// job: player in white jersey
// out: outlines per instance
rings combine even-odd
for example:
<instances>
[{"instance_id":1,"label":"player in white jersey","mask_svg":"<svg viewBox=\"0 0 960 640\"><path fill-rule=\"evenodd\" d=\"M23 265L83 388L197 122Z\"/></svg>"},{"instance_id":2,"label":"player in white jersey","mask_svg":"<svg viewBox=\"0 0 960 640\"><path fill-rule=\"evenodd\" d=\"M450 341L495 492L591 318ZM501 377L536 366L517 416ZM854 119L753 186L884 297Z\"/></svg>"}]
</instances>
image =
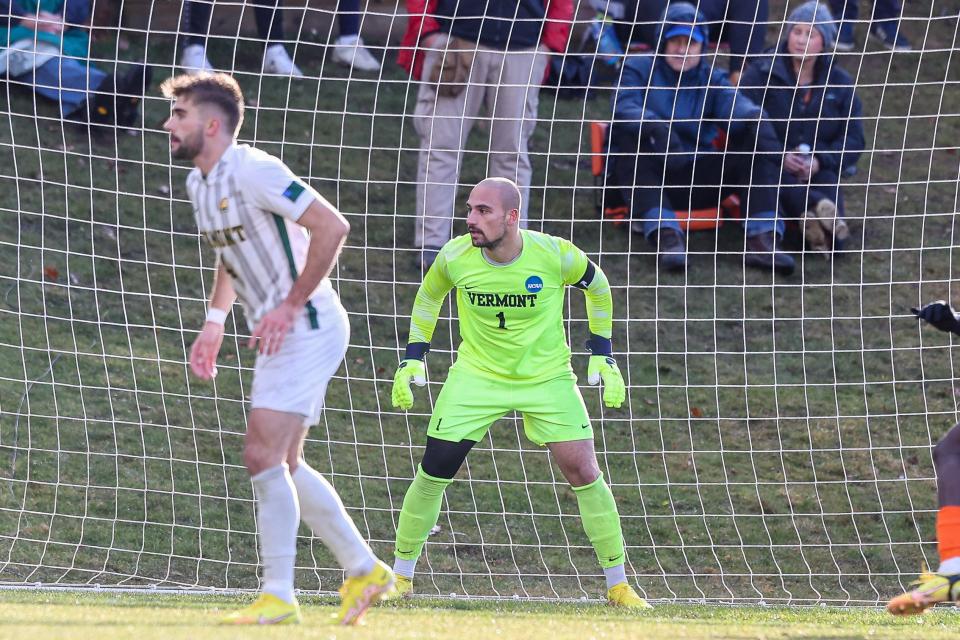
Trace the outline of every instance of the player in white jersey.
<instances>
[{"instance_id":1,"label":"player in white jersey","mask_svg":"<svg viewBox=\"0 0 960 640\"><path fill-rule=\"evenodd\" d=\"M378 560L360 535L331 485L302 459L307 428L318 420L326 387L345 355L349 334L347 316L327 279L350 228L348 222L329 202L293 174L279 159L235 141L243 116L243 96L235 80L224 73L174 76L160 86L165 96L175 101L166 124L173 157L194 162L187 184L200 235L216 254L217 267L205 325L190 349L190 369L197 377L207 380L216 375L216 359L224 334L224 320L236 299L242 304L251 332L248 346L259 349L254 374L243 458L254 483L263 574L263 592L253 604L224 618L227 624L296 623L301 619L293 588L297 528L301 517L332 551L348 576L341 589L342 601L338 619L341 624L354 624L395 582L390 568Z\"/></svg>"}]
</instances>

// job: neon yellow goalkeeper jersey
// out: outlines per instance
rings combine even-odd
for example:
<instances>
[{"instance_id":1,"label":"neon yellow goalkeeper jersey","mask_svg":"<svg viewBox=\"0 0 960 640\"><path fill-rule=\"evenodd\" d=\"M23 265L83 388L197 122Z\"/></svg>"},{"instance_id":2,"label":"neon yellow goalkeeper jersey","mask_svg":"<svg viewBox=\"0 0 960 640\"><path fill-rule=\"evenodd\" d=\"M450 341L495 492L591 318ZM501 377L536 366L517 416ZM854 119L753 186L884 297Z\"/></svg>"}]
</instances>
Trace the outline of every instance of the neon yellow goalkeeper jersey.
<instances>
[{"instance_id":1,"label":"neon yellow goalkeeper jersey","mask_svg":"<svg viewBox=\"0 0 960 640\"><path fill-rule=\"evenodd\" d=\"M461 340L457 361L481 372L507 378L529 380L550 379L571 371L570 352L563 326L563 304L566 285L577 284L587 271L589 260L581 250L567 240L533 231L521 230L523 246L520 256L507 265L489 262L481 248L473 247L469 234L457 237L443 247L420 287L411 317L410 342L430 342L442 302L451 288L456 287ZM599 269L587 289L590 328L593 333L610 338L612 326L612 300L606 279Z\"/></svg>"}]
</instances>

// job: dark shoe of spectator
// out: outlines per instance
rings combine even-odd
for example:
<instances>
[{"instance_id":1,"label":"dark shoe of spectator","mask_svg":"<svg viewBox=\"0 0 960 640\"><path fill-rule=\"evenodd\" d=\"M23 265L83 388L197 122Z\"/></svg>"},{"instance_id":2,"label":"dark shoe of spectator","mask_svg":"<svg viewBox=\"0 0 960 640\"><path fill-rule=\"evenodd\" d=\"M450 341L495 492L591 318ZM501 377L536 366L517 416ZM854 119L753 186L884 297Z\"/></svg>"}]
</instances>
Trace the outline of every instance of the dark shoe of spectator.
<instances>
[{"instance_id":1,"label":"dark shoe of spectator","mask_svg":"<svg viewBox=\"0 0 960 640\"><path fill-rule=\"evenodd\" d=\"M856 44L854 36L853 26L849 23L844 22L840 27L837 41L835 47L837 51L844 52L850 52L855 48Z\"/></svg>"},{"instance_id":2,"label":"dark shoe of spectator","mask_svg":"<svg viewBox=\"0 0 960 640\"><path fill-rule=\"evenodd\" d=\"M115 97L112 93L108 92L108 87L112 87L114 83L114 78L112 75L106 77L100 85L101 92L95 93L90 97L87 108L86 113L82 115L78 113L79 118L85 117L90 124L114 125L115 112Z\"/></svg>"},{"instance_id":3,"label":"dark shoe of spectator","mask_svg":"<svg viewBox=\"0 0 960 640\"><path fill-rule=\"evenodd\" d=\"M888 49L895 51L911 51L912 47L907 38L900 33L898 20L890 20L876 23L872 28L870 32L871 37L878 41L881 45Z\"/></svg>"},{"instance_id":4,"label":"dark shoe of spectator","mask_svg":"<svg viewBox=\"0 0 960 640\"><path fill-rule=\"evenodd\" d=\"M660 268L667 271L683 271L687 265L684 238L683 234L671 228L661 228L658 232L651 234L647 239L658 253L658 263Z\"/></svg>"},{"instance_id":5,"label":"dark shoe of spectator","mask_svg":"<svg viewBox=\"0 0 960 640\"><path fill-rule=\"evenodd\" d=\"M745 265L765 270L773 269L778 273L784 275L791 275L795 268L795 260L788 254L780 251L778 239L775 232L771 231L746 238L746 250L744 261Z\"/></svg>"},{"instance_id":6,"label":"dark shoe of spectator","mask_svg":"<svg viewBox=\"0 0 960 640\"><path fill-rule=\"evenodd\" d=\"M152 70L145 65L137 64L134 68L117 81L117 124L121 126L130 126L136 123L139 117L140 105L143 96L145 96L152 79Z\"/></svg>"},{"instance_id":7,"label":"dark shoe of spectator","mask_svg":"<svg viewBox=\"0 0 960 640\"><path fill-rule=\"evenodd\" d=\"M133 69L121 77L109 76L105 78L92 98L88 107L88 116L90 124L111 125L129 127L135 123L139 115L140 102L152 78L152 69L141 64L136 64Z\"/></svg>"},{"instance_id":8,"label":"dark shoe of spectator","mask_svg":"<svg viewBox=\"0 0 960 640\"><path fill-rule=\"evenodd\" d=\"M424 247L421 251L416 262L416 267L424 272L428 271L435 261L439 253L440 249L435 247Z\"/></svg>"}]
</instances>

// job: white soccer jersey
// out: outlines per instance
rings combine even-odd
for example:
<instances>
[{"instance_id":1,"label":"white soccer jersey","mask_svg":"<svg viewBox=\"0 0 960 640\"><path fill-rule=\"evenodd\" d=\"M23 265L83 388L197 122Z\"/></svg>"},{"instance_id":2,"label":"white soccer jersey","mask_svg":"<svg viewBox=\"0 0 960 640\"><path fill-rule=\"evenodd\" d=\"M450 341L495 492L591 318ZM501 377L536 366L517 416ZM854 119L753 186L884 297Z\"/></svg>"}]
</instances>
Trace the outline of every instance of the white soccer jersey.
<instances>
[{"instance_id":1,"label":"white soccer jersey","mask_svg":"<svg viewBox=\"0 0 960 640\"><path fill-rule=\"evenodd\" d=\"M295 223L313 201L320 198L319 194L293 174L279 159L249 146L235 144L230 147L205 178L197 167L187 177L187 187L198 229L204 241L212 247L231 278L251 331L263 316L284 300L305 263L309 241L307 229ZM334 295L329 280L324 277L305 307L302 326L317 328L317 304L326 305Z\"/></svg>"}]
</instances>

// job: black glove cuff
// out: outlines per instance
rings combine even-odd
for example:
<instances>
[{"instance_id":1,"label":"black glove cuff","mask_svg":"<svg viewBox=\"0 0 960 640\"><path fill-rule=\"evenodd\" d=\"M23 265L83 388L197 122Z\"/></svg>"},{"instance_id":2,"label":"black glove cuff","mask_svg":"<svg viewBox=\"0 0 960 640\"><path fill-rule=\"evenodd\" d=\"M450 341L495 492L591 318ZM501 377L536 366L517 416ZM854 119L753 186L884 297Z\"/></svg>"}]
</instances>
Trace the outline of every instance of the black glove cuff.
<instances>
[{"instance_id":1,"label":"black glove cuff","mask_svg":"<svg viewBox=\"0 0 960 640\"><path fill-rule=\"evenodd\" d=\"M430 343L424 342L418 342L414 343L408 343L406 347L404 359L410 359L423 361L425 356L430 351Z\"/></svg>"},{"instance_id":2,"label":"black glove cuff","mask_svg":"<svg viewBox=\"0 0 960 640\"><path fill-rule=\"evenodd\" d=\"M591 354L595 356L612 356L612 343L611 339L607 338L591 333L590 337L585 344L586 348L590 350Z\"/></svg>"}]
</instances>

